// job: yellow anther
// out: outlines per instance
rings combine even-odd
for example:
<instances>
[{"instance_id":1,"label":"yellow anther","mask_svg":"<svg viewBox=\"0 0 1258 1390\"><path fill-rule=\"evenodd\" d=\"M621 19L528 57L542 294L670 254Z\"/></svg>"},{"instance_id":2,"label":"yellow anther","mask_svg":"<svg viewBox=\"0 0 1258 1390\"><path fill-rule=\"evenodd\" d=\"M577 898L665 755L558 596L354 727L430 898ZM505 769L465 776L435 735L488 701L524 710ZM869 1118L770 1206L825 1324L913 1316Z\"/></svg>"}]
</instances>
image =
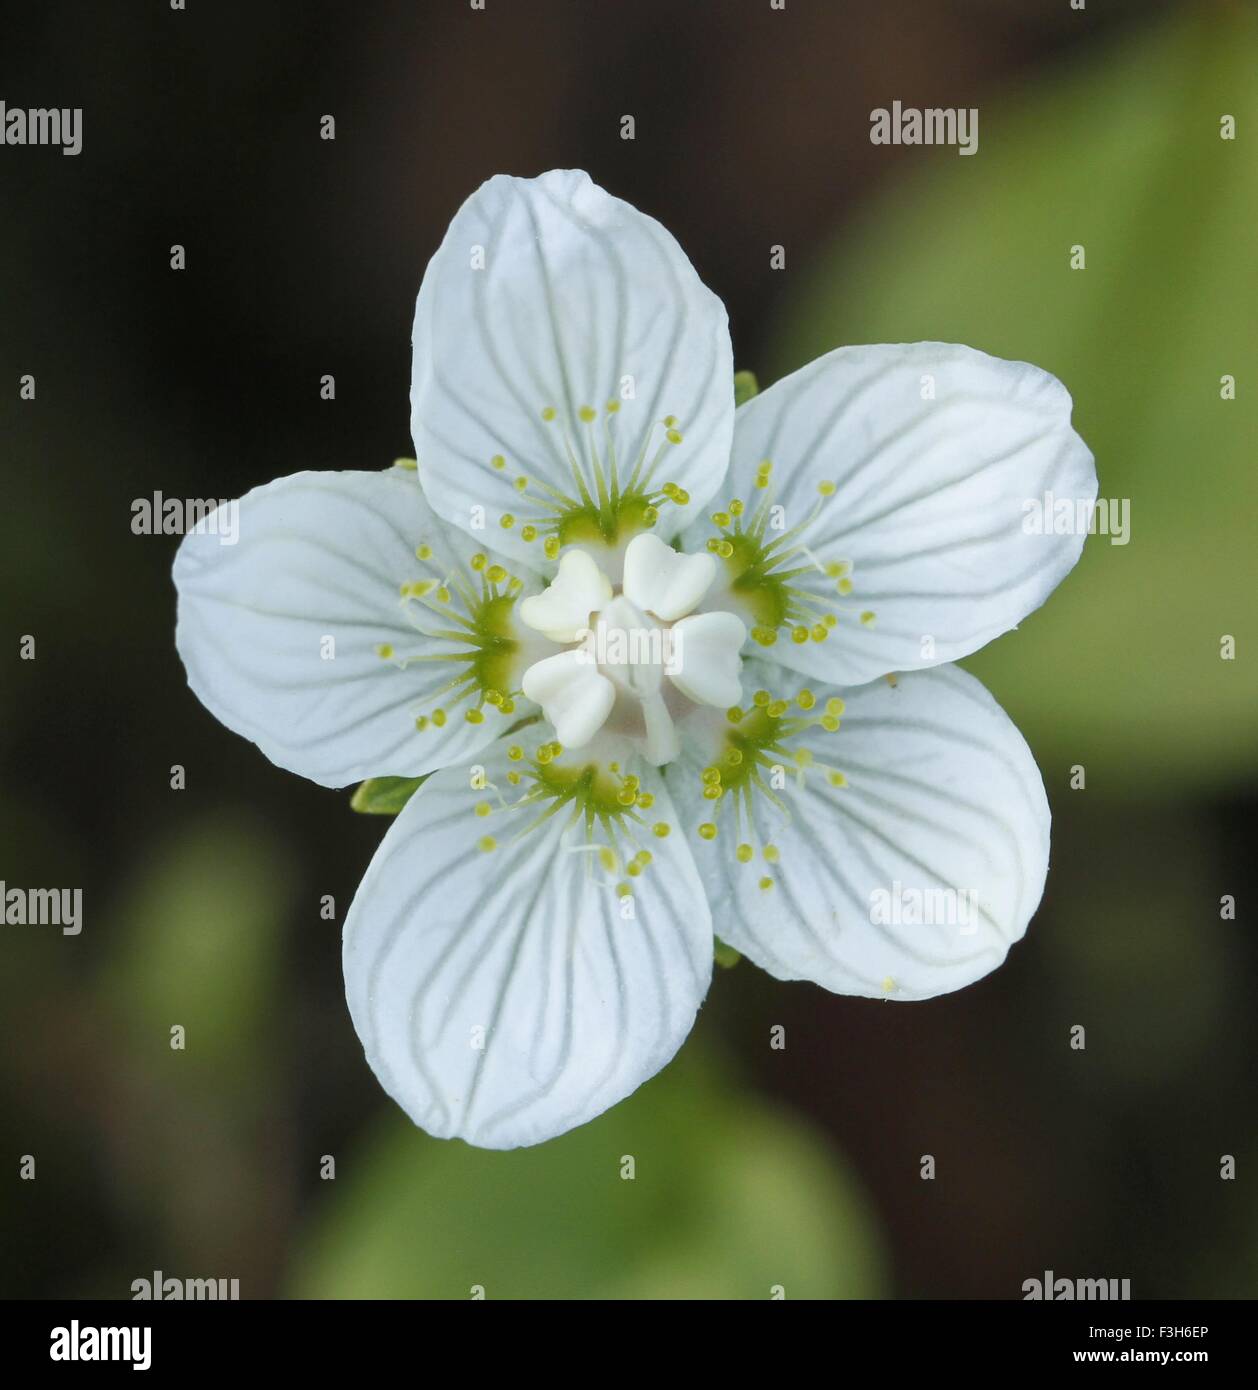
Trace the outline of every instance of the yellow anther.
<instances>
[{"instance_id":1,"label":"yellow anther","mask_svg":"<svg viewBox=\"0 0 1258 1390\"><path fill-rule=\"evenodd\" d=\"M663 423L666 428L671 428L677 425L678 421L677 417L671 414L663 418Z\"/></svg>"},{"instance_id":2,"label":"yellow anther","mask_svg":"<svg viewBox=\"0 0 1258 1390\"><path fill-rule=\"evenodd\" d=\"M710 766L702 772L702 780L705 785L719 784L721 780L721 774L719 769L714 766Z\"/></svg>"},{"instance_id":3,"label":"yellow anther","mask_svg":"<svg viewBox=\"0 0 1258 1390\"><path fill-rule=\"evenodd\" d=\"M649 527L654 526L657 522L659 518L659 511L654 505L647 505L642 512L642 519L644 524Z\"/></svg>"},{"instance_id":4,"label":"yellow anther","mask_svg":"<svg viewBox=\"0 0 1258 1390\"><path fill-rule=\"evenodd\" d=\"M721 539L716 548L716 553L723 558L728 559L734 554L734 548L732 542L726 539Z\"/></svg>"},{"instance_id":5,"label":"yellow anther","mask_svg":"<svg viewBox=\"0 0 1258 1390\"><path fill-rule=\"evenodd\" d=\"M832 629L838 624L838 618L836 614L829 612L824 615L822 620L827 629Z\"/></svg>"},{"instance_id":6,"label":"yellow anther","mask_svg":"<svg viewBox=\"0 0 1258 1390\"><path fill-rule=\"evenodd\" d=\"M519 761L523 759L524 755L524 749L519 745L510 745L507 751L508 758L513 761Z\"/></svg>"},{"instance_id":7,"label":"yellow anther","mask_svg":"<svg viewBox=\"0 0 1258 1390\"><path fill-rule=\"evenodd\" d=\"M515 708L514 701L508 697L504 697L499 708L501 713L505 715L514 712Z\"/></svg>"},{"instance_id":8,"label":"yellow anther","mask_svg":"<svg viewBox=\"0 0 1258 1390\"><path fill-rule=\"evenodd\" d=\"M806 768L812 765L813 759L813 753L807 748L798 748L794 754L794 760L797 766L801 768Z\"/></svg>"},{"instance_id":9,"label":"yellow anther","mask_svg":"<svg viewBox=\"0 0 1258 1390\"><path fill-rule=\"evenodd\" d=\"M720 799L723 793L723 790L719 783L705 786L703 793L704 798L713 801Z\"/></svg>"},{"instance_id":10,"label":"yellow anther","mask_svg":"<svg viewBox=\"0 0 1258 1390\"><path fill-rule=\"evenodd\" d=\"M430 546L426 544L422 544L415 550L416 558L422 561L428 561L432 556L432 550Z\"/></svg>"},{"instance_id":11,"label":"yellow anther","mask_svg":"<svg viewBox=\"0 0 1258 1390\"><path fill-rule=\"evenodd\" d=\"M511 529L515 524L516 517L509 513L505 513L500 517L499 524L502 529L507 530Z\"/></svg>"},{"instance_id":12,"label":"yellow anther","mask_svg":"<svg viewBox=\"0 0 1258 1390\"><path fill-rule=\"evenodd\" d=\"M733 498L728 505L728 510L733 517L741 517L745 510L743 501L738 498Z\"/></svg>"},{"instance_id":13,"label":"yellow anther","mask_svg":"<svg viewBox=\"0 0 1258 1390\"><path fill-rule=\"evenodd\" d=\"M737 846L735 853L739 862L744 863L750 862L754 856L754 848L749 844L743 843Z\"/></svg>"},{"instance_id":14,"label":"yellow anther","mask_svg":"<svg viewBox=\"0 0 1258 1390\"><path fill-rule=\"evenodd\" d=\"M433 711L431 718L434 726L441 728L445 726L447 719L446 713L443 709L439 708Z\"/></svg>"},{"instance_id":15,"label":"yellow anther","mask_svg":"<svg viewBox=\"0 0 1258 1390\"><path fill-rule=\"evenodd\" d=\"M833 496L836 490L836 484L832 481L824 480L818 483L817 489L819 494L824 497L828 497Z\"/></svg>"},{"instance_id":16,"label":"yellow anther","mask_svg":"<svg viewBox=\"0 0 1258 1390\"><path fill-rule=\"evenodd\" d=\"M616 892L619 897L624 898L632 896L632 888L630 884L623 881L616 886Z\"/></svg>"},{"instance_id":17,"label":"yellow anther","mask_svg":"<svg viewBox=\"0 0 1258 1390\"><path fill-rule=\"evenodd\" d=\"M737 748L730 748L726 755L726 761L729 765L737 767L743 763L744 756L741 750Z\"/></svg>"},{"instance_id":18,"label":"yellow anther","mask_svg":"<svg viewBox=\"0 0 1258 1390\"><path fill-rule=\"evenodd\" d=\"M604 846L598 850L598 857L601 865L608 873L615 873L619 866L618 857L610 847Z\"/></svg>"},{"instance_id":19,"label":"yellow anther","mask_svg":"<svg viewBox=\"0 0 1258 1390\"><path fill-rule=\"evenodd\" d=\"M491 565L486 572L486 578L493 584L501 583L507 579L508 573L504 567L500 565Z\"/></svg>"},{"instance_id":20,"label":"yellow anther","mask_svg":"<svg viewBox=\"0 0 1258 1390\"><path fill-rule=\"evenodd\" d=\"M619 412L620 408L620 401L614 399L607 402L605 409L608 414L614 414Z\"/></svg>"},{"instance_id":21,"label":"yellow anther","mask_svg":"<svg viewBox=\"0 0 1258 1390\"><path fill-rule=\"evenodd\" d=\"M633 877L640 876L643 871L642 866L636 860L628 864L626 870L627 874Z\"/></svg>"},{"instance_id":22,"label":"yellow anther","mask_svg":"<svg viewBox=\"0 0 1258 1390\"><path fill-rule=\"evenodd\" d=\"M867 627L874 624L876 617L875 612L866 610L860 614L860 622Z\"/></svg>"},{"instance_id":23,"label":"yellow anther","mask_svg":"<svg viewBox=\"0 0 1258 1390\"><path fill-rule=\"evenodd\" d=\"M714 524L722 528L730 527L732 518L729 513L717 511L711 515L711 519Z\"/></svg>"},{"instance_id":24,"label":"yellow anther","mask_svg":"<svg viewBox=\"0 0 1258 1390\"><path fill-rule=\"evenodd\" d=\"M502 705L504 698L500 691L493 689L487 689L484 693L485 702L495 707L499 707Z\"/></svg>"},{"instance_id":25,"label":"yellow anther","mask_svg":"<svg viewBox=\"0 0 1258 1390\"><path fill-rule=\"evenodd\" d=\"M465 713L466 722L470 724L477 725L484 722L484 714L480 708L469 708Z\"/></svg>"},{"instance_id":26,"label":"yellow anther","mask_svg":"<svg viewBox=\"0 0 1258 1390\"><path fill-rule=\"evenodd\" d=\"M796 698L797 703L801 709L806 711L813 709L816 703L816 698L811 690L805 688L800 690Z\"/></svg>"},{"instance_id":27,"label":"yellow anther","mask_svg":"<svg viewBox=\"0 0 1258 1390\"><path fill-rule=\"evenodd\" d=\"M376 653L379 658L387 660L392 658L394 654L394 649L392 645L386 643L377 645L375 649Z\"/></svg>"},{"instance_id":28,"label":"yellow anther","mask_svg":"<svg viewBox=\"0 0 1258 1390\"><path fill-rule=\"evenodd\" d=\"M451 599L451 594L448 587L443 585L436 590L436 598L443 604L449 603Z\"/></svg>"},{"instance_id":29,"label":"yellow anther","mask_svg":"<svg viewBox=\"0 0 1258 1390\"><path fill-rule=\"evenodd\" d=\"M491 836L486 835L478 840L478 847L482 852L489 853L496 849L497 843L495 839Z\"/></svg>"},{"instance_id":30,"label":"yellow anther","mask_svg":"<svg viewBox=\"0 0 1258 1390\"><path fill-rule=\"evenodd\" d=\"M753 698L754 703L757 707L764 708L771 702L772 697L769 691L762 689L755 691Z\"/></svg>"},{"instance_id":31,"label":"yellow anther","mask_svg":"<svg viewBox=\"0 0 1258 1390\"><path fill-rule=\"evenodd\" d=\"M561 544L558 536L550 536L545 539L543 550L548 559L555 559L558 555L561 548Z\"/></svg>"},{"instance_id":32,"label":"yellow anther","mask_svg":"<svg viewBox=\"0 0 1258 1390\"><path fill-rule=\"evenodd\" d=\"M780 858L780 852L777 846L773 844L767 844L763 850L763 856L767 863L775 864L779 862Z\"/></svg>"},{"instance_id":33,"label":"yellow anther","mask_svg":"<svg viewBox=\"0 0 1258 1390\"><path fill-rule=\"evenodd\" d=\"M517 491L522 493L527 490L529 483L527 476L521 475L515 479L513 484Z\"/></svg>"},{"instance_id":34,"label":"yellow anther","mask_svg":"<svg viewBox=\"0 0 1258 1390\"><path fill-rule=\"evenodd\" d=\"M805 626L797 626L792 629L792 641L798 644L802 644L808 641L809 637L809 629Z\"/></svg>"},{"instance_id":35,"label":"yellow anther","mask_svg":"<svg viewBox=\"0 0 1258 1390\"><path fill-rule=\"evenodd\" d=\"M656 837L661 839L667 838L670 833L670 827L668 823L662 822L656 822L653 827L653 832Z\"/></svg>"},{"instance_id":36,"label":"yellow anther","mask_svg":"<svg viewBox=\"0 0 1258 1390\"><path fill-rule=\"evenodd\" d=\"M817 622L811 629L810 633L811 637L814 642L822 642L828 639L830 628L823 622Z\"/></svg>"},{"instance_id":37,"label":"yellow anther","mask_svg":"<svg viewBox=\"0 0 1258 1390\"><path fill-rule=\"evenodd\" d=\"M635 861L644 867L649 866L653 859L653 855L649 850L641 849L635 856Z\"/></svg>"},{"instance_id":38,"label":"yellow anther","mask_svg":"<svg viewBox=\"0 0 1258 1390\"><path fill-rule=\"evenodd\" d=\"M837 591L844 596L850 595L853 589L853 583L851 579L847 578L841 578L837 584Z\"/></svg>"},{"instance_id":39,"label":"yellow anther","mask_svg":"<svg viewBox=\"0 0 1258 1390\"><path fill-rule=\"evenodd\" d=\"M557 412L553 406L547 406L541 410L541 418L548 423L554 421Z\"/></svg>"},{"instance_id":40,"label":"yellow anther","mask_svg":"<svg viewBox=\"0 0 1258 1390\"><path fill-rule=\"evenodd\" d=\"M844 774L836 770L831 770L826 778L830 785L836 788L841 788L847 786L847 780Z\"/></svg>"},{"instance_id":41,"label":"yellow anther","mask_svg":"<svg viewBox=\"0 0 1258 1390\"><path fill-rule=\"evenodd\" d=\"M427 716L419 715L415 721L415 726L417 730L422 731L427 728L429 721Z\"/></svg>"},{"instance_id":42,"label":"yellow anther","mask_svg":"<svg viewBox=\"0 0 1258 1390\"><path fill-rule=\"evenodd\" d=\"M744 711L738 706L730 707L726 712L726 717L729 722L736 724L744 718Z\"/></svg>"},{"instance_id":43,"label":"yellow anther","mask_svg":"<svg viewBox=\"0 0 1258 1390\"><path fill-rule=\"evenodd\" d=\"M654 805L654 796L648 792L641 792L637 798L637 805L639 809L648 810Z\"/></svg>"},{"instance_id":44,"label":"yellow anther","mask_svg":"<svg viewBox=\"0 0 1258 1390\"><path fill-rule=\"evenodd\" d=\"M752 629L752 637L760 646L769 647L775 645L777 640L777 630L761 626Z\"/></svg>"},{"instance_id":45,"label":"yellow anther","mask_svg":"<svg viewBox=\"0 0 1258 1390\"><path fill-rule=\"evenodd\" d=\"M625 806L633 806L636 802L636 794L634 790L627 787L624 787L617 792L616 797L618 804Z\"/></svg>"},{"instance_id":46,"label":"yellow anther","mask_svg":"<svg viewBox=\"0 0 1258 1390\"><path fill-rule=\"evenodd\" d=\"M488 802L480 802L474 807L476 816L482 818L488 817L492 811L492 805Z\"/></svg>"},{"instance_id":47,"label":"yellow anther","mask_svg":"<svg viewBox=\"0 0 1258 1390\"><path fill-rule=\"evenodd\" d=\"M841 716L845 711L845 702L840 698L836 696L828 699L826 703L826 714L834 716Z\"/></svg>"},{"instance_id":48,"label":"yellow anther","mask_svg":"<svg viewBox=\"0 0 1258 1390\"><path fill-rule=\"evenodd\" d=\"M766 891L772 888L773 884L773 878L766 876L759 879L758 887L763 891Z\"/></svg>"},{"instance_id":49,"label":"yellow anther","mask_svg":"<svg viewBox=\"0 0 1258 1390\"><path fill-rule=\"evenodd\" d=\"M532 543L536 538L538 533L536 527L531 524L526 524L521 530L521 536L524 541Z\"/></svg>"},{"instance_id":50,"label":"yellow anther","mask_svg":"<svg viewBox=\"0 0 1258 1390\"><path fill-rule=\"evenodd\" d=\"M591 406L586 405L579 407L578 414L582 422L589 423L595 420L597 416L597 412Z\"/></svg>"},{"instance_id":51,"label":"yellow anther","mask_svg":"<svg viewBox=\"0 0 1258 1390\"><path fill-rule=\"evenodd\" d=\"M824 730L831 733L837 732L840 726L840 721L837 716L826 714L819 721Z\"/></svg>"},{"instance_id":52,"label":"yellow anther","mask_svg":"<svg viewBox=\"0 0 1258 1390\"><path fill-rule=\"evenodd\" d=\"M497 470L505 469L506 463L505 457L499 454L493 456L490 461L492 467Z\"/></svg>"},{"instance_id":53,"label":"yellow anther","mask_svg":"<svg viewBox=\"0 0 1258 1390\"><path fill-rule=\"evenodd\" d=\"M770 717L774 719L781 719L788 709L788 703L784 700L776 700L771 702L767 708L767 712Z\"/></svg>"},{"instance_id":54,"label":"yellow anther","mask_svg":"<svg viewBox=\"0 0 1258 1390\"><path fill-rule=\"evenodd\" d=\"M488 562L488 558L483 552L477 552L470 557L469 564L473 570L479 572L485 568Z\"/></svg>"},{"instance_id":55,"label":"yellow anther","mask_svg":"<svg viewBox=\"0 0 1258 1390\"><path fill-rule=\"evenodd\" d=\"M710 841L716 838L717 834L717 827L711 822L701 824L698 828L698 833L703 840Z\"/></svg>"}]
</instances>

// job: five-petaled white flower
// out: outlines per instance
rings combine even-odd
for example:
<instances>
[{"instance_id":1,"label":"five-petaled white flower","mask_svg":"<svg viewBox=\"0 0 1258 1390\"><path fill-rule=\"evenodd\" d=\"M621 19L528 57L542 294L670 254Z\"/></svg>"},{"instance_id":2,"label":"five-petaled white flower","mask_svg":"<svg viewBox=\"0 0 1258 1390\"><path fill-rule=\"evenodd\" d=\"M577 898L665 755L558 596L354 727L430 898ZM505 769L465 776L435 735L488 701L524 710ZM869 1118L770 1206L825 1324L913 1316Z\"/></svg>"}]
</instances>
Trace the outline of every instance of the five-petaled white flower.
<instances>
[{"instance_id":1,"label":"five-petaled white flower","mask_svg":"<svg viewBox=\"0 0 1258 1390\"><path fill-rule=\"evenodd\" d=\"M1000 963L1039 903L1047 867L1050 815L1036 763L1014 725L977 681L952 665L1034 611L1079 559L1083 535L1027 535L1024 502L1045 494L1094 499L1094 460L1071 426L1069 394L1041 369L943 343L839 348L736 408L726 312L664 228L572 170L528 179L493 177L459 211L420 286L414 330L413 431L419 468L294 474L250 492L240 503L240 544L190 533L177 554L178 646L199 699L277 764L333 788L381 775L430 776L397 816L370 865L344 925L344 970L351 1017L380 1083L425 1131L497 1149L537 1143L595 1117L666 1065L688 1033L711 980L714 933L779 979L808 979L840 994L923 1000L977 980Z\"/></svg>"}]
</instances>

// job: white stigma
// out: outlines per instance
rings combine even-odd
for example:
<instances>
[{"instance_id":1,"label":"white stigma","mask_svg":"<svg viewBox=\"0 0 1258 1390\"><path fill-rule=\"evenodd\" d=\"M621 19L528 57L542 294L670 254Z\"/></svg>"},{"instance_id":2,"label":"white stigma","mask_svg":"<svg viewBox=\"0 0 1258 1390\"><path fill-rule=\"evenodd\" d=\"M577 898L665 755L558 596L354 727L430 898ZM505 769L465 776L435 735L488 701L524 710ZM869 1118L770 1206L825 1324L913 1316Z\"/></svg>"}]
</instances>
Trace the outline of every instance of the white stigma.
<instances>
[{"instance_id":1,"label":"white stigma","mask_svg":"<svg viewBox=\"0 0 1258 1390\"><path fill-rule=\"evenodd\" d=\"M729 612L693 613L715 579L716 562L710 554L684 555L645 532L631 540L624 555L624 579L619 593L589 553L576 547L565 552L555 579L545 591L520 603L520 621L568 649L532 664L522 676L523 694L540 705L563 747L576 750L588 745L605 726L635 741L647 760L657 766L674 760L681 749L675 720L696 704L724 708L737 704L741 693L741 649L746 638L744 622Z\"/></svg>"}]
</instances>

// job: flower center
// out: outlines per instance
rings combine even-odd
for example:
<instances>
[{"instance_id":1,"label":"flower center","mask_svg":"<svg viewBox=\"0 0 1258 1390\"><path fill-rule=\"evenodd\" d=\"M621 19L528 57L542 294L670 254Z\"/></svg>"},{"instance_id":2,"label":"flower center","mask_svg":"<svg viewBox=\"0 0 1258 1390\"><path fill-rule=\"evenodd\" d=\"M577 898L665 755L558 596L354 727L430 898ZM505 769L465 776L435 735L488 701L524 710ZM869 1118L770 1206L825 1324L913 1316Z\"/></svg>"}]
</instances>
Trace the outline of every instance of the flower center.
<instances>
[{"instance_id":1,"label":"flower center","mask_svg":"<svg viewBox=\"0 0 1258 1390\"><path fill-rule=\"evenodd\" d=\"M741 649L747 633L743 622L730 612L693 613L716 577L714 556L679 554L649 532L634 537L625 549L623 581L617 588L586 549L572 548L564 553L555 580L543 593L520 601L518 617L523 623L566 649L532 664L520 682L525 695L539 704L564 749L584 749L602 732L627 739L654 766L670 763L681 752L678 725L697 706L727 708L740 698Z\"/></svg>"}]
</instances>

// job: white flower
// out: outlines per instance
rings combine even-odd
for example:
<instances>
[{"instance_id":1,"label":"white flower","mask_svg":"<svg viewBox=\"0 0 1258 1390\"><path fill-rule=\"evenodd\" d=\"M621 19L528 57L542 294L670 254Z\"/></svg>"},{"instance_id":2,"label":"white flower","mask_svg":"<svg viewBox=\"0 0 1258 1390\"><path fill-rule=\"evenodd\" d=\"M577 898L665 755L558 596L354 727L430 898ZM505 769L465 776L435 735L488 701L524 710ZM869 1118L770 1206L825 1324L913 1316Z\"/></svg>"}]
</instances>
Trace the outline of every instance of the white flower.
<instances>
[{"instance_id":1,"label":"white flower","mask_svg":"<svg viewBox=\"0 0 1258 1390\"><path fill-rule=\"evenodd\" d=\"M727 316L664 228L572 171L533 179L492 178L461 208L427 270L417 301L412 407L419 471L297 473L243 498L238 546L192 533L177 554L178 642L192 687L209 709L278 764L326 785L432 773L389 828L352 905L344 931L345 986L354 1023L381 1084L426 1131L501 1149L541 1141L598 1115L668 1063L690 1029L711 977L714 933L774 975L856 995L923 1000L977 980L1000 963L1039 903L1046 871L1050 820L1040 775L1019 733L979 683L952 665L1036 609L1079 558L1083 535L1026 535L1025 498L1096 496L1093 458L1070 426L1070 396L1040 369L942 343L852 348L832 352L734 410Z\"/></svg>"}]
</instances>

